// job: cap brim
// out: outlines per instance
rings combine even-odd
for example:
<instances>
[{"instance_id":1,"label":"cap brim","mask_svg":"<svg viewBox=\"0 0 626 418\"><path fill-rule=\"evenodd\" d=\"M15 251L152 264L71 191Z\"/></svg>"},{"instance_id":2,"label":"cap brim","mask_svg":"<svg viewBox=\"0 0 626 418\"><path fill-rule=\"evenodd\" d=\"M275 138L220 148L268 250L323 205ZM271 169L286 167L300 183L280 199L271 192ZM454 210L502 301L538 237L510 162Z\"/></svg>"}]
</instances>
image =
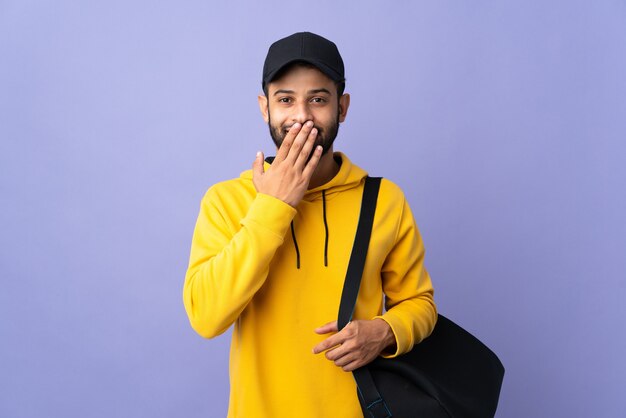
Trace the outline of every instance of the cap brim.
<instances>
[{"instance_id":1,"label":"cap brim","mask_svg":"<svg viewBox=\"0 0 626 418\"><path fill-rule=\"evenodd\" d=\"M338 73L323 63L319 61L307 58L300 57L291 59L283 63L275 69L270 72L265 76L263 81L264 85L270 83L274 80L276 76L282 69L291 64L297 62L305 62L310 64L314 66L318 69L328 77L335 82L343 82L344 78Z\"/></svg>"}]
</instances>

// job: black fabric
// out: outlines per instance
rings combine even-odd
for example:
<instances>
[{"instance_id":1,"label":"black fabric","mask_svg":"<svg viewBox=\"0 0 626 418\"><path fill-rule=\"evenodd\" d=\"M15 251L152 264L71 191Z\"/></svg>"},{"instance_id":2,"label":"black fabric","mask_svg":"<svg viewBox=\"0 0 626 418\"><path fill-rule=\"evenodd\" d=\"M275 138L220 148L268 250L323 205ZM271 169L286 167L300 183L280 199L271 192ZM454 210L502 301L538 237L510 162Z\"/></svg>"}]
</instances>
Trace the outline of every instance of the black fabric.
<instances>
[{"instance_id":1,"label":"black fabric","mask_svg":"<svg viewBox=\"0 0 626 418\"><path fill-rule=\"evenodd\" d=\"M267 84L274 80L281 70L291 63L301 61L310 63L316 67L332 80L336 82L341 83L345 81L344 64L341 56L336 45L331 41L323 37L313 33L307 32L298 32L274 42L269 49L263 66L262 87L265 90Z\"/></svg>"},{"instance_id":2,"label":"black fabric","mask_svg":"<svg viewBox=\"0 0 626 418\"><path fill-rule=\"evenodd\" d=\"M404 369L382 368L370 371L370 374L380 389L380 401L368 409L363 395L359 396L359 401L365 417L382 418L408 418L420 417L427 418L450 418L451 416L441 405L437 399L431 396L419 386L415 384L414 377L410 368ZM390 361L390 364L396 365L398 364ZM406 371L406 375L401 373Z\"/></svg>"},{"instance_id":3,"label":"black fabric","mask_svg":"<svg viewBox=\"0 0 626 418\"><path fill-rule=\"evenodd\" d=\"M393 417L414 417L418 411L425 417L468 418L482 418L493 417L496 411L504 372L504 368L496 355L476 338L446 317L439 315L437 323L432 334L409 352L394 359L386 359L379 357L363 369L367 369L385 401L393 413ZM439 404L439 413L430 412L435 404ZM428 401L423 400L424 396L429 397ZM408 385L411 389L403 389ZM414 397L416 393L419 398Z\"/></svg>"},{"instance_id":4,"label":"black fabric","mask_svg":"<svg viewBox=\"0 0 626 418\"><path fill-rule=\"evenodd\" d=\"M366 366L354 371L358 395L365 417L380 418L412 418L416 417L431 418L489 418L495 415L504 373L504 368L497 356L476 338L453 322L439 314L436 326L431 335L413 348L410 352L392 359L378 358ZM338 316L339 329L343 328L352 318L370 239L380 179L368 178L366 180L358 227L345 281Z\"/></svg>"}]
</instances>

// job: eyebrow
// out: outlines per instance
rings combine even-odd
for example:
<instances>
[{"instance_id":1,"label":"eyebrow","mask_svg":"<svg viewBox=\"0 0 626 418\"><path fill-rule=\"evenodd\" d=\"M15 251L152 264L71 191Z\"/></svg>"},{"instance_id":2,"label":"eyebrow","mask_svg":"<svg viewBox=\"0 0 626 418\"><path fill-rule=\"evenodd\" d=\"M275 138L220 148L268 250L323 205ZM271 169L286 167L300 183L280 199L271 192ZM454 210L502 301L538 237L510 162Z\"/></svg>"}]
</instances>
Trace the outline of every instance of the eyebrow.
<instances>
[{"instance_id":1,"label":"eyebrow","mask_svg":"<svg viewBox=\"0 0 626 418\"><path fill-rule=\"evenodd\" d=\"M329 95L331 95L331 93L328 89L324 88L319 88L317 89L313 89L308 91L307 94L314 94L325 93ZM280 89L273 93L274 96L281 94L293 94L296 92L292 90L282 89Z\"/></svg>"},{"instance_id":2,"label":"eyebrow","mask_svg":"<svg viewBox=\"0 0 626 418\"><path fill-rule=\"evenodd\" d=\"M330 95L331 93L330 91L325 88L318 88L320 89L316 89L310 90L309 89L308 94L312 94L325 93Z\"/></svg>"},{"instance_id":3,"label":"eyebrow","mask_svg":"<svg viewBox=\"0 0 626 418\"><path fill-rule=\"evenodd\" d=\"M279 94L293 94L294 92L293 90L279 89L273 95L275 96Z\"/></svg>"}]
</instances>

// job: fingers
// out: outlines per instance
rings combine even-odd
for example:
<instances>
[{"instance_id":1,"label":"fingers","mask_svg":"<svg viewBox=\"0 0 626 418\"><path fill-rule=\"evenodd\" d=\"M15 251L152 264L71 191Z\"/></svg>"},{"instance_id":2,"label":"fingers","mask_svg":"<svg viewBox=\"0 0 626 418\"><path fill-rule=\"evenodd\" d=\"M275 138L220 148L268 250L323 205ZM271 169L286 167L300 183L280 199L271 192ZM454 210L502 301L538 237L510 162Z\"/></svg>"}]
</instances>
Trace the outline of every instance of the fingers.
<instances>
[{"instance_id":1,"label":"fingers","mask_svg":"<svg viewBox=\"0 0 626 418\"><path fill-rule=\"evenodd\" d=\"M318 150L312 152L318 134L316 129L313 134L313 122L309 121L304 125L294 123L285 136L270 169L266 172L263 171L263 158L258 156L259 160L254 163L253 182L258 192L264 193L277 198L295 208L302 199L320 159L322 151Z\"/></svg>"},{"instance_id":2,"label":"fingers","mask_svg":"<svg viewBox=\"0 0 626 418\"><path fill-rule=\"evenodd\" d=\"M336 334L316 345L313 349L313 353L317 354L342 343L343 336ZM317 334L327 334L333 332L337 332L337 321L333 321L323 325L319 327L314 330Z\"/></svg>"},{"instance_id":3,"label":"fingers","mask_svg":"<svg viewBox=\"0 0 626 418\"><path fill-rule=\"evenodd\" d=\"M316 153L313 149L318 133L318 129L314 127L313 121L308 121L303 125L299 123L294 123L289 130L280 147L275 158L275 162L289 161L295 166L301 169L309 164L312 158L311 153ZM318 162L314 162L312 171L310 168L311 174ZM316 161L320 159L318 157Z\"/></svg>"},{"instance_id":4,"label":"fingers","mask_svg":"<svg viewBox=\"0 0 626 418\"><path fill-rule=\"evenodd\" d=\"M333 361L336 366L341 367L345 371L350 371L355 369L359 367L363 362L361 358L356 354L352 352L340 352L339 349L335 349L326 353L326 359Z\"/></svg>"},{"instance_id":5,"label":"fingers","mask_svg":"<svg viewBox=\"0 0 626 418\"><path fill-rule=\"evenodd\" d=\"M318 134L318 129L313 127L310 131L308 136L302 146L296 157L294 164L297 168L303 169L309 160L313 151L316 141ZM297 137L296 141L300 140Z\"/></svg>"},{"instance_id":6,"label":"fingers","mask_svg":"<svg viewBox=\"0 0 626 418\"><path fill-rule=\"evenodd\" d=\"M332 321L322 326L315 329L316 334L326 334L332 332L337 332L338 330L337 321Z\"/></svg>"},{"instance_id":7,"label":"fingers","mask_svg":"<svg viewBox=\"0 0 626 418\"><path fill-rule=\"evenodd\" d=\"M308 162L302 172L305 178L310 179L312 176L322 156L323 148L321 145L318 145L313 152L313 154Z\"/></svg>"},{"instance_id":8,"label":"fingers","mask_svg":"<svg viewBox=\"0 0 626 418\"><path fill-rule=\"evenodd\" d=\"M378 338L376 330L378 326L376 320L356 320L351 322L340 331L327 338L314 347L313 352L315 355L325 351L325 358L333 362L336 366L347 372L352 371L370 362L376 358L388 344L385 338ZM319 334L327 332L331 332L337 329L337 323L334 321L321 326L314 331Z\"/></svg>"},{"instance_id":9,"label":"fingers","mask_svg":"<svg viewBox=\"0 0 626 418\"><path fill-rule=\"evenodd\" d=\"M355 360L345 365L341 366L342 370L346 372L350 372L355 370L363 366L368 363L361 360Z\"/></svg>"},{"instance_id":10,"label":"fingers","mask_svg":"<svg viewBox=\"0 0 626 418\"><path fill-rule=\"evenodd\" d=\"M347 343L339 346L327 351L325 355L326 358L331 361L337 366L342 368L345 371L351 371L367 363L366 362L365 359L361 357L361 353L357 351L350 350L346 345L350 345Z\"/></svg>"},{"instance_id":11,"label":"fingers","mask_svg":"<svg viewBox=\"0 0 626 418\"><path fill-rule=\"evenodd\" d=\"M288 160L295 164L298 160L301 155L305 152L304 147L308 141L314 140L314 136L318 133L316 132L311 139L311 135L314 125L312 121L308 121L301 127L290 148L286 160ZM306 153L304 157L303 162L307 160L309 154L314 144L311 144ZM289 132L291 134L291 128ZM302 167L305 164L301 164Z\"/></svg>"},{"instance_id":12,"label":"fingers","mask_svg":"<svg viewBox=\"0 0 626 418\"><path fill-rule=\"evenodd\" d=\"M344 342L346 338L342 333L338 333L328 338L316 345L313 349L313 354L318 354L324 351L334 347L340 345Z\"/></svg>"},{"instance_id":13,"label":"fingers","mask_svg":"<svg viewBox=\"0 0 626 418\"><path fill-rule=\"evenodd\" d=\"M285 160L289 154L293 143L297 135L300 131L303 126L299 123L294 123L289 130L282 143L277 153L275 158L275 162L279 162Z\"/></svg>"}]
</instances>

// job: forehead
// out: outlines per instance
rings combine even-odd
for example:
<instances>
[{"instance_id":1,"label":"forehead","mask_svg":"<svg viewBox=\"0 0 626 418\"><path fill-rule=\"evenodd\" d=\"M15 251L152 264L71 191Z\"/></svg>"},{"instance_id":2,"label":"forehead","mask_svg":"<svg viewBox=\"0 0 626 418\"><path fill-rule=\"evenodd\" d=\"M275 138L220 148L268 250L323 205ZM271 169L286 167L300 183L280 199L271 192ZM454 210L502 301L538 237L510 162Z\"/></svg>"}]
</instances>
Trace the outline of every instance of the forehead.
<instances>
[{"instance_id":1,"label":"forehead","mask_svg":"<svg viewBox=\"0 0 626 418\"><path fill-rule=\"evenodd\" d=\"M297 65L288 68L275 79L267 85L269 94L277 90L290 90L297 92L319 89L324 88L332 92L336 83L315 67L303 66Z\"/></svg>"}]
</instances>

